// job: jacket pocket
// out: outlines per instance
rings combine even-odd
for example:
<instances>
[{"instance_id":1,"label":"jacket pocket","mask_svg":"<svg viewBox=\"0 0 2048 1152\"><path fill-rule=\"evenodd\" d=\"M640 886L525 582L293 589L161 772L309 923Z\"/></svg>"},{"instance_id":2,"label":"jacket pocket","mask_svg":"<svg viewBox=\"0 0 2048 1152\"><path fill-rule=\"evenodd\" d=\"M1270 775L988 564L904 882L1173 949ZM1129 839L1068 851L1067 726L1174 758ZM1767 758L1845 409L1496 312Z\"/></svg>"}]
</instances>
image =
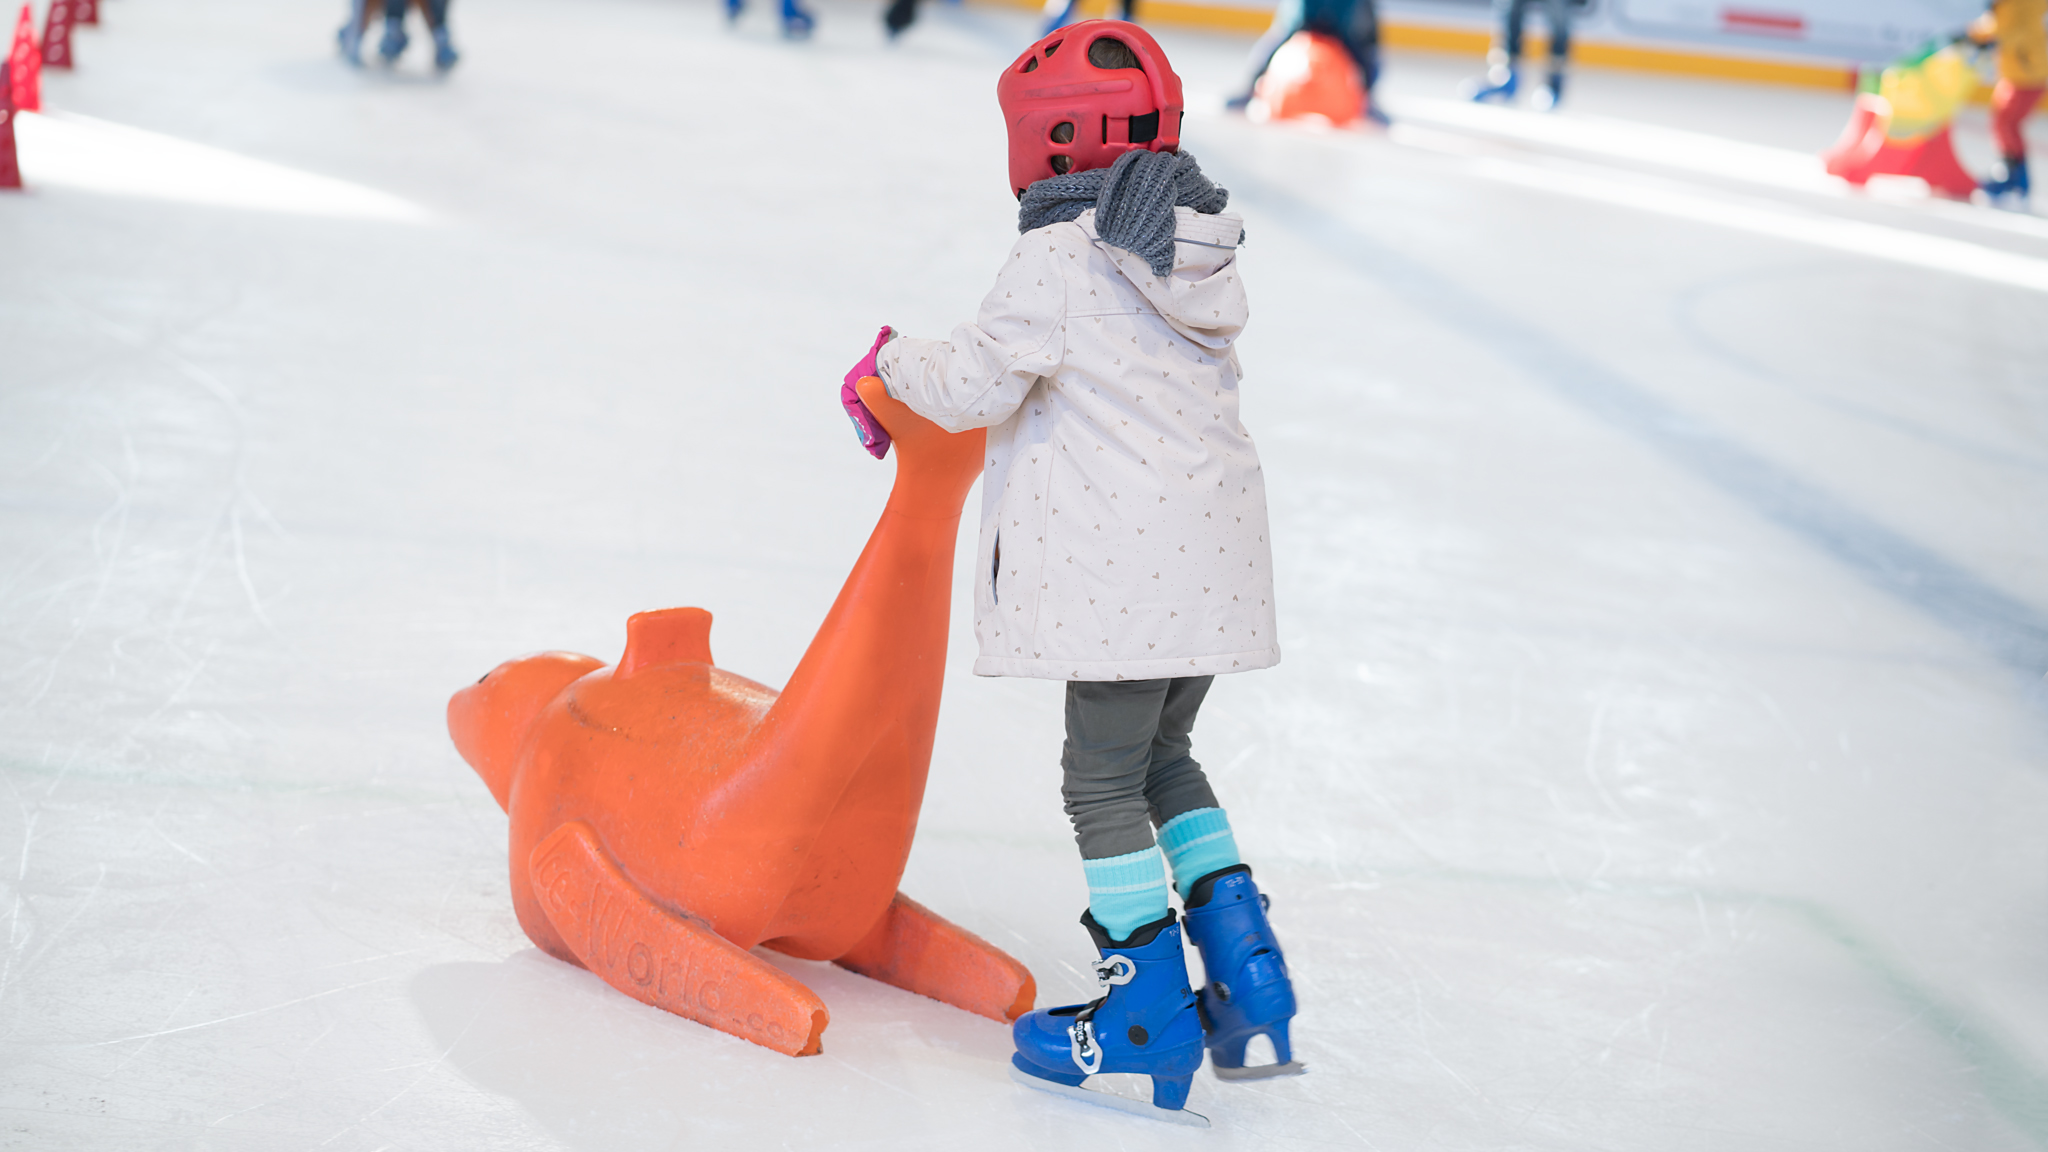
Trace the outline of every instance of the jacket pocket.
<instances>
[{"instance_id":1,"label":"jacket pocket","mask_svg":"<svg viewBox=\"0 0 2048 1152\"><path fill-rule=\"evenodd\" d=\"M998 529L993 541L990 575L990 590L992 603L999 605L1000 601L997 589L997 583L1000 566L1000 533Z\"/></svg>"}]
</instances>

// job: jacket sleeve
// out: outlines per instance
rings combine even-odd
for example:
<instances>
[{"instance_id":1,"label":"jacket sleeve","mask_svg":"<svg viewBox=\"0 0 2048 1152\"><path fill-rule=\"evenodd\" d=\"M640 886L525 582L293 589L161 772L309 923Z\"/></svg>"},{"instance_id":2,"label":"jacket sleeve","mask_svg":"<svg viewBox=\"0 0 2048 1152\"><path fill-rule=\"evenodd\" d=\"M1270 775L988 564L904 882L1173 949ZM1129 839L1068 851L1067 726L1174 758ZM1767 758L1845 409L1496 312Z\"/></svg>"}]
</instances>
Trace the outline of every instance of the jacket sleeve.
<instances>
[{"instance_id":1,"label":"jacket sleeve","mask_svg":"<svg viewBox=\"0 0 2048 1152\"><path fill-rule=\"evenodd\" d=\"M1010 417L1041 377L1055 375L1065 356L1066 288L1062 265L1070 262L1043 230L1022 236L981 307L976 323L959 325L945 341L902 337L884 346L876 366L891 395L939 426L953 432L997 425Z\"/></svg>"}]
</instances>

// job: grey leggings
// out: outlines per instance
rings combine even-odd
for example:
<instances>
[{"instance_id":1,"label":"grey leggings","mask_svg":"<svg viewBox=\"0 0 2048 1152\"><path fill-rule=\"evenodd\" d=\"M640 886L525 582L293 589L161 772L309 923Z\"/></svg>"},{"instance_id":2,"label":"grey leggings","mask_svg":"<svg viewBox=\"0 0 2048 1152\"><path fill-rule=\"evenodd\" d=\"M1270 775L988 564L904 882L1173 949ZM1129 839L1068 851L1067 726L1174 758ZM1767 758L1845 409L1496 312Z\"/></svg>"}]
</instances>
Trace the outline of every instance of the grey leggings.
<instances>
[{"instance_id":1,"label":"grey leggings","mask_svg":"<svg viewBox=\"0 0 2048 1152\"><path fill-rule=\"evenodd\" d=\"M1101 859L1142 851L1154 845L1153 828L1189 810L1219 806L1200 765L1191 756L1191 730L1213 676L1134 681L1068 682L1065 713L1067 736L1062 755L1064 801L1084 859Z\"/></svg>"}]
</instances>

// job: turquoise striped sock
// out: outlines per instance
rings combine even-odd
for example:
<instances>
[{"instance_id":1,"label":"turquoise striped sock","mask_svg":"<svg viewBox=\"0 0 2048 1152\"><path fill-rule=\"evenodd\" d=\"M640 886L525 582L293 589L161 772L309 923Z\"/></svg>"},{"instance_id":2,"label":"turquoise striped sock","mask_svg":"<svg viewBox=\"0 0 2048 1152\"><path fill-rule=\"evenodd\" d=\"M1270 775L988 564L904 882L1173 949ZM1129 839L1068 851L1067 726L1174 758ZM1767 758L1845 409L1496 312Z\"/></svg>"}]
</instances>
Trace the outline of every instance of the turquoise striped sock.
<instances>
[{"instance_id":1,"label":"turquoise striped sock","mask_svg":"<svg viewBox=\"0 0 2048 1152\"><path fill-rule=\"evenodd\" d=\"M1185 812L1166 822L1159 830L1158 843L1171 867L1176 889L1184 899L1195 882L1208 874L1242 863L1226 814L1221 808L1201 808Z\"/></svg>"},{"instance_id":2,"label":"turquoise striped sock","mask_svg":"<svg viewBox=\"0 0 2048 1152\"><path fill-rule=\"evenodd\" d=\"M1155 846L1141 851L1104 859L1084 859L1083 864L1089 890L1089 910L1097 922L1116 940L1127 938L1134 929L1164 917L1169 911L1164 863L1159 847Z\"/></svg>"}]
</instances>

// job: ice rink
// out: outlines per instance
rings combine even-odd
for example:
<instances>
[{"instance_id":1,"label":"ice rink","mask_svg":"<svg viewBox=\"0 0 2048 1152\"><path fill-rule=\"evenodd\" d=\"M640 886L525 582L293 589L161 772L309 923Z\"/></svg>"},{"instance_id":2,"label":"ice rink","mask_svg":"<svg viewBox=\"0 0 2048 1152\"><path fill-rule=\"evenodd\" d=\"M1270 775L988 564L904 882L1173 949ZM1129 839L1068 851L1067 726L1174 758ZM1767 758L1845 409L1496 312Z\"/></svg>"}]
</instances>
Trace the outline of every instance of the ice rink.
<instances>
[{"instance_id":1,"label":"ice rink","mask_svg":"<svg viewBox=\"0 0 2048 1152\"><path fill-rule=\"evenodd\" d=\"M551 647L617 659L629 612L685 604L713 610L718 664L775 686L793 669L878 515L894 469L861 453L835 400L839 379L883 322L931 336L970 316L1016 234L993 79L1034 35L1028 13L937 5L892 49L874 4L826 1L812 43L784 44L759 0L735 31L706 0L463 0L452 16L465 61L442 83L421 62L352 74L332 56L335 2L110 0L19 135L29 190L0 204L0 1147L26 1149L1228 1149L2001 1150L2048 1147L2048 220L1830 184L1813 158L1848 118L1847 95L1583 71L1562 114L1475 110L1454 100L1470 60L1395 54L1385 83L1392 135L1263 127L1219 112L1248 40L1160 31L1190 90L1185 140L1247 220L1244 419L1261 444L1274 520L1283 664L1217 683L1195 737L1290 949L1304 1078L1194 1087L1206 1133L1092 1109L1012 1085L1005 1027L827 966L777 957L831 1005L823 1055L797 1061L641 1005L528 945L508 903L505 817L446 737L446 698L506 657ZM1060 686L973 678L964 564L930 790L903 890L1027 962L1046 1006L1093 996L1082 877L1059 801ZM1981 108L1958 129L1967 163L1990 163Z\"/></svg>"}]
</instances>

